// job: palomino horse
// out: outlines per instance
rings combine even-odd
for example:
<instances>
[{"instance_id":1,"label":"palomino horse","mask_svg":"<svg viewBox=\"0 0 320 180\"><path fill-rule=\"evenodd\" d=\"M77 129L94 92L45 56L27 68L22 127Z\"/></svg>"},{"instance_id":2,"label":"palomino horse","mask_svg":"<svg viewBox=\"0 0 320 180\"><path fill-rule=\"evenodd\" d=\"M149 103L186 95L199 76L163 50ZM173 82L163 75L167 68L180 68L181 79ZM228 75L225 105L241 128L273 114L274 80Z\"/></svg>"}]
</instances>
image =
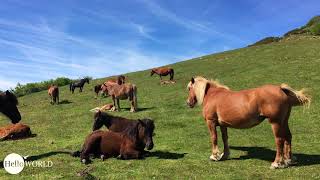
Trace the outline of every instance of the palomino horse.
<instances>
[{"instance_id":1,"label":"palomino horse","mask_svg":"<svg viewBox=\"0 0 320 180\"><path fill-rule=\"evenodd\" d=\"M99 157L99 155L103 161L106 158L113 157L117 157L120 159L136 159L143 158L147 151L144 150L145 147L147 150L151 150L154 146L153 142L154 122L151 120L139 120L129 124L123 132L118 132L97 130L88 135L84 143L81 151L77 151L71 154L74 156L80 156L81 162L86 164L90 162L89 156L92 155Z\"/></svg>"},{"instance_id":2,"label":"palomino horse","mask_svg":"<svg viewBox=\"0 0 320 180\"><path fill-rule=\"evenodd\" d=\"M159 75L161 80L162 80L162 76L165 76L170 75L170 80L172 81L174 77L174 72L173 68L167 67L161 67L159 68L155 68L151 70L151 76L153 76L153 74L157 74Z\"/></svg>"},{"instance_id":3,"label":"palomino horse","mask_svg":"<svg viewBox=\"0 0 320 180\"><path fill-rule=\"evenodd\" d=\"M94 118L93 131L100 129L104 124L109 130L110 130L114 132L121 132L125 130L126 128L126 127L130 126L130 124L136 123L138 120L129 119L121 117L115 116L113 116L107 113L99 111L98 111L94 114ZM150 119L145 118L144 121L146 122L153 121Z\"/></svg>"},{"instance_id":4,"label":"palomino horse","mask_svg":"<svg viewBox=\"0 0 320 180\"><path fill-rule=\"evenodd\" d=\"M8 91L7 91L3 93L0 93L0 112L1 112L11 119L12 123L14 124L18 123L21 119L21 116L19 111L17 107L18 101L15 95L12 93Z\"/></svg>"},{"instance_id":5,"label":"palomino horse","mask_svg":"<svg viewBox=\"0 0 320 180\"><path fill-rule=\"evenodd\" d=\"M121 84L110 82L105 82L102 86L102 91L106 94L112 97L113 102L114 106L112 110L113 111L120 111L120 105L119 100L122 100L129 99L130 102L131 100L131 107L130 112L134 112L137 111L137 88L135 84L127 83Z\"/></svg>"},{"instance_id":6,"label":"palomino horse","mask_svg":"<svg viewBox=\"0 0 320 180\"><path fill-rule=\"evenodd\" d=\"M71 83L70 86L70 90L73 94L74 93L75 88L79 87L80 88L79 92L82 92L82 90L84 86L85 83L88 83L89 85L89 78L84 78L85 79L81 79L79 82Z\"/></svg>"},{"instance_id":7,"label":"palomino horse","mask_svg":"<svg viewBox=\"0 0 320 180\"><path fill-rule=\"evenodd\" d=\"M232 91L227 87L215 81L210 81L201 77L195 77L197 78L192 78L188 85L189 94L187 102L190 108L193 108L197 103L203 107L202 111L212 138L212 154L209 159L216 161L227 159L230 153L228 143L227 127L234 128L251 128L261 123L266 118L268 118L271 124L276 143L276 156L274 161L271 165L271 168L283 168L295 163L291 150L291 142L292 136L288 125L288 121L292 107L300 105L309 105L311 100L308 96L303 93L303 90L297 91L285 84L277 85L265 85L257 88L239 91ZM224 153L220 154L217 144L217 134L216 127L220 125L224 147Z\"/></svg>"},{"instance_id":8,"label":"palomino horse","mask_svg":"<svg viewBox=\"0 0 320 180\"><path fill-rule=\"evenodd\" d=\"M51 85L48 90L48 94L50 98L51 101L49 102L52 104L56 103L59 104L59 90L58 86L54 85Z\"/></svg>"}]
</instances>

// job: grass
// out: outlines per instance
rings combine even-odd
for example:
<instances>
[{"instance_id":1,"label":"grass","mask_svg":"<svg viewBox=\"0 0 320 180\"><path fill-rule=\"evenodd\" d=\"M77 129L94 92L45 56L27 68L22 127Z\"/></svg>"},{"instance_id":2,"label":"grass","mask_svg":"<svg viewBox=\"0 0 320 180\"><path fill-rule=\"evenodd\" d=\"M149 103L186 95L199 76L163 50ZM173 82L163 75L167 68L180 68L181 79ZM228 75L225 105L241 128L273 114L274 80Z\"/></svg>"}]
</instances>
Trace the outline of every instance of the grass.
<instances>
[{"instance_id":1,"label":"grass","mask_svg":"<svg viewBox=\"0 0 320 180\"><path fill-rule=\"evenodd\" d=\"M127 74L131 83L135 83L138 87L138 97L139 107L144 109L136 113L131 113L126 109L121 112L115 112L111 114L132 118L152 117L156 124L156 135L154 139L155 146L150 157L143 160L132 160L126 161L111 159L104 161L96 159L89 165L92 169L90 175L103 179L240 179L309 179L320 178L319 112L320 80L319 68L320 64L320 39L300 39L234 50L207 56L171 65L175 70L177 84L160 86L158 77L150 77L149 71L144 71ZM217 79L232 89L237 90L254 87L268 83L279 84L284 82L297 89L308 87L313 97L313 101L309 110L298 107L293 109L289 122L293 136L293 152L298 158L299 165L290 168L270 171L269 167L275 155L275 145L270 125L267 121L254 128L245 130L229 129L229 143L231 147L231 155L230 160L219 162L212 162L208 160L211 148L208 130L202 117L200 107L189 109L185 103L187 95L186 85L193 75L202 75L209 78ZM23 118L22 122L31 126L32 131L38 135L36 137L22 140L0 142L0 159L3 160L6 155L13 152L23 155L28 155L37 160L50 160L54 163L52 168L33 168L27 167L18 175L10 175L1 167L0 172L0 179L81 179L76 174L87 167L78 159L60 151L78 150L81 146L85 137L91 130L93 115L89 110L95 107L111 102L111 98L102 98L94 99L93 86L104 79L99 79L85 85L84 92L71 94L66 86L61 88L61 100L66 100L60 105L50 105L47 93L43 91L19 98L20 103L19 108ZM3 115L0 119L0 126L9 124ZM129 108L129 101L120 101L123 108ZM220 150L222 143L219 138Z\"/></svg>"}]
</instances>

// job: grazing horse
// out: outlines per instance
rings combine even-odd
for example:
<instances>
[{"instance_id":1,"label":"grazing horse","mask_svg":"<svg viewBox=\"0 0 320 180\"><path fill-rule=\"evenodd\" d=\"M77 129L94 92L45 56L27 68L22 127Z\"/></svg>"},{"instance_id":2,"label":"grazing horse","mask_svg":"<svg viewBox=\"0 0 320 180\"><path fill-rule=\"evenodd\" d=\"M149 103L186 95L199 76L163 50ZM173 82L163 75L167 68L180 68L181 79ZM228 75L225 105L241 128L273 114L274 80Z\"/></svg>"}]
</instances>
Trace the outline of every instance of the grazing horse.
<instances>
[{"instance_id":1,"label":"grazing horse","mask_svg":"<svg viewBox=\"0 0 320 180\"><path fill-rule=\"evenodd\" d=\"M202 112L212 138L212 154L209 159L216 161L227 159L230 153L228 143L227 128L251 128L261 123L266 118L268 118L271 124L276 143L276 156L274 161L271 165L271 168L284 168L295 163L291 150L291 142L292 136L288 125L288 121L292 107L300 105L309 105L311 101L311 98L304 94L303 90L297 91L285 84L277 85L266 85L252 89L237 91L232 91L227 87L215 81L210 81L201 77L195 77L197 78L192 78L188 85L189 95L187 101L188 107L193 108L197 103L202 106ZM220 126L224 148L224 153L220 154L217 144L217 134L216 127Z\"/></svg>"},{"instance_id":2,"label":"grazing horse","mask_svg":"<svg viewBox=\"0 0 320 180\"><path fill-rule=\"evenodd\" d=\"M18 103L18 101L15 95L12 93L8 91L7 91L3 93L0 93L0 112L1 112L11 119L12 123L14 124L18 123L21 119L21 116L19 111L17 107Z\"/></svg>"},{"instance_id":3,"label":"grazing horse","mask_svg":"<svg viewBox=\"0 0 320 180\"><path fill-rule=\"evenodd\" d=\"M122 100L129 99L130 102L131 100L131 107L130 112L136 112L137 110L137 88L135 84L128 83L122 84L115 83L109 82L105 82L102 86L102 91L106 94L112 97L113 102L114 106L112 110L113 111L120 111L120 105L119 100Z\"/></svg>"},{"instance_id":4,"label":"grazing horse","mask_svg":"<svg viewBox=\"0 0 320 180\"><path fill-rule=\"evenodd\" d=\"M143 158L146 153L148 152L143 149L151 150L154 146L153 142L154 122L149 120L139 120L132 123L128 124L127 128L122 132L104 131L100 130L94 131L86 137L86 138L81 151L77 151L72 154L74 156L80 156L81 162L86 164L90 162L89 155L93 155L99 157L103 160L110 157L117 157L120 159L136 159Z\"/></svg>"},{"instance_id":5,"label":"grazing horse","mask_svg":"<svg viewBox=\"0 0 320 180\"><path fill-rule=\"evenodd\" d=\"M127 127L131 125L129 124L133 124L137 122L138 120L129 119L121 117L115 116L113 116L109 114L104 112L99 111L94 114L94 118L93 131L100 129L104 124L109 130L110 130L114 132L121 132L125 130L126 128ZM143 120L147 122L151 121L150 122L153 120L149 119L145 119Z\"/></svg>"},{"instance_id":6,"label":"grazing horse","mask_svg":"<svg viewBox=\"0 0 320 180\"><path fill-rule=\"evenodd\" d=\"M162 76L165 76L170 75L170 80L172 81L174 77L174 72L173 68L167 67L162 67L160 68L155 68L151 70L151 76L153 76L153 74L157 74L159 75L161 80L162 80Z\"/></svg>"},{"instance_id":7,"label":"grazing horse","mask_svg":"<svg viewBox=\"0 0 320 180\"><path fill-rule=\"evenodd\" d=\"M59 104L59 90L58 86L54 85L51 85L48 90L48 94L51 100L50 103L52 104L56 103Z\"/></svg>"},{"instance_id":8,"label":"grazing horse","mask_svg":"<svg viewBox=\"0 0 320 180\"><path fill-rule=\"evenodd\" d=\"M70 86L70 90L73 94L75 89L75 88L79 87L80 88L79 92L82 92L83 87L85 83L88 83L89 85L89 78L83 78L85 79L81 79L79 82L71 83Z\"/></svg>"}]
</instances>

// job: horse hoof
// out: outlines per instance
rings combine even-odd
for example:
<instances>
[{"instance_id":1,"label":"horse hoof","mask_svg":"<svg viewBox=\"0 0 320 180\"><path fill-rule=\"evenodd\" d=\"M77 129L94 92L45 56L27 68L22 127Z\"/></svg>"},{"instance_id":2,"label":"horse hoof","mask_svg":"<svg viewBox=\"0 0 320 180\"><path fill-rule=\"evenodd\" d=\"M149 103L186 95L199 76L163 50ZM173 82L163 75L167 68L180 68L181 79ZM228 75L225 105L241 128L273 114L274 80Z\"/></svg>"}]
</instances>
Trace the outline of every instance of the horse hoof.
<instances>
[{"instance_id":1,"label":"horse hoof","mask_svg":"<svg viewBox=\"0 0 320 180\"><path fill-rule=\"evenodd\" d=\"M87 164L87 160L86 159L82 159L81 161L83 164Z\"/></svg>"},{"instance_id":2,"label":"horse hoof","mask_svg":"<svg viewBox=\"0 0 320 180\"><path fill-rule=\"evenodd\" d=\"M222 154L219 153L215 154L213 156L213 153L210 157L210 160L214 161L218 161L221 160L222 156L223 158L223 152Z\"/></svg>"},{"instance_id":3,"label":"horse hoof","mask_svg":"<svg viewBox=\"0 0 320 180\"><path fill-rule=\"evenodd\" d=\"M103 162L105 159L105 155L101 155L100 157Z\"/></svg>"},{"instance_id":4,"label":"horse hoof","mask_svg":"<svg viewBox=\"0 0 320 180\"><path fill-rule=\"evenodd\" d=\"M285 163L280 163L282 162L276 163L278 162L273 162L270 167L270 169L282 169L288 167Z\"/></svg>"},{"instance_id":5,"label":"horse hoof","mask_svg":"<svg viewBox=\"0 0 320 180\"><path fill-rule=\"evenodd\" d=\"M230 154L231 153L222 153L221 161L222 160L227 160L229 158Z\"/></svg>"},{"instance_id":6,"label":"horse hoof","mask_svg":"<svg viewBox=\"0 0 320 180\"><path fill-rule=\"evenodd\" d=\"M297 164L297 158L294 156L292 156L291 159L288 159L284 160L284 163L288 166L292 166Z\"/></svg>"}]
</instances>

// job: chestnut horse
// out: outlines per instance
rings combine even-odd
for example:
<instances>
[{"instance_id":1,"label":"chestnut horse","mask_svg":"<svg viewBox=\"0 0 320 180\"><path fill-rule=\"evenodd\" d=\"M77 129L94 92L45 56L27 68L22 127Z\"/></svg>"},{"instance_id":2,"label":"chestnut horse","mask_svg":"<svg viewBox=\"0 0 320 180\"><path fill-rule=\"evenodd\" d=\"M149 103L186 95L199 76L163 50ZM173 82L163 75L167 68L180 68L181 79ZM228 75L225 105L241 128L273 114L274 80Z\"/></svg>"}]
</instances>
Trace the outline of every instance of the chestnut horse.
<instances>
[{"instance_id":1,"label":"chestnut horse","mask_svg":"<svg viewBox=\"0 0 320 180\"><path fill-rule=\"evenodd\" d=\"M151 76L153 76L153 74L157 74L159 75L161 80L162 80L162 76L165 76L170 75L170 80L172 81L174 77L174 72L173 68L169 67L161 67L159 68L155 68L151 70Z\"/></svg>"},{"instance_id":2,"label":"chestnut horse","mask_svg":"<svg viewBox=\"0 0 320 180\"><path fill-rule=\"evenodd\" d=\"M18 103L18 101L15 95L9 91L7 91L3 93L0 93L0 112L1 112L7 116L11 121L14 124L18 123L21 119L21 116L19 111L17 107Z\"/></svg>"},{"instance_id":3,"label":"chestnut horse","mask_svg":"<svg viewBox=\"0 0 320 180\"><path fill-rule=\"evenodd\" d=\"M129 124L126 129L122 132L103 131L101 130L94 131L90 134L86 138L81 151L77 151L72 154L74 156L80 156L81 162L86 164L90 162L89 156L92 155L99 157L99 155L103 161L106 158L113 157L117 157L120 159L136 159L143 158L147 151L144 150L145 147L147 150L151 150L154 146L153 141L153 133L155 127L153 121L147 120L138 120L133 123Z\"/></svg>"},{"instance_id":4,"label":"chestnut horse","mask_svg":"<svg viewBox=\"0 0 320 180\"><path fill-rule=\"evenodd\" d=\"M113 111L120 111L120 105L119 100L122 100L129 99L130 102L131 100L131 107L130 112L136 112L137 110L137 88L135 84L127 83L121 84L110 82L105 82L102 86L102 92L103 92L107 95L111 96L113 101L114 106L112 110Z\"/></svg>"},{"instance_id":5,"label":"chestnut horse","mask_svg":"<svg viewBox=\"0 0 320 180\"><path fill-rule=\"evenodd\" d=\"M197 78L192 78L188 85L189 95L187 101L187 103L191 109L197 104L202 105L202 112L212 138L212 154L209 159L216 161L227 159L230 154L228 142L227 128L251 128L261 123L266 118L268 118L271 124L276 143L276 156L274 161L271 165L271 168L283 168L294 164L294 158L291 151L291 142L292 136L288 125L288 121L292 107L300 105L309 105L311 101L311 98L304 94L303 90L297 91L285 84L277 85L266 85L252 89L237 91L232 91L227 87L215 81L210 81L202 77L195 77ZM220 126L224 148L224 152L220 155L217 144L217 134L216 127Z\"/></svg>"},{"instance_id":6,"label":"chestnut horse","mask_svg":"<svg viewBox=\"0 0 320 180\"><path fill-rule=\"evenodd\" d=\"M120 85L125 83L126 77L122 75L119 76L115 79L110 79L105 82L109 83L107 82L112 83L116 83Z\"/></svg>"},{"instance_id":7,"label":"chestnut horse","mask_svg":"<svg viewBox=\"0 0 320 180\"><path fill-rule=\"evenodd\" d=\"M56 103L59 104L59 90L58 86L54 85L51 85L48 90L48 94L50 98L51 101L49 102L52 104Z\"/></svg>"},{"instance_id":8,"label":"chestnut horse","mask_svg":"<svg viewBox=\"0 0 320 180\"><path fill-rule=\"evenodd\" d=\"M12 124L5 127L1 127L0 130L0 141L11 139L15 139L26 138L32 136L32 134L29 126L25 125L21 123L15 123L17 124Z\"/></svg>"}]
</instances>

